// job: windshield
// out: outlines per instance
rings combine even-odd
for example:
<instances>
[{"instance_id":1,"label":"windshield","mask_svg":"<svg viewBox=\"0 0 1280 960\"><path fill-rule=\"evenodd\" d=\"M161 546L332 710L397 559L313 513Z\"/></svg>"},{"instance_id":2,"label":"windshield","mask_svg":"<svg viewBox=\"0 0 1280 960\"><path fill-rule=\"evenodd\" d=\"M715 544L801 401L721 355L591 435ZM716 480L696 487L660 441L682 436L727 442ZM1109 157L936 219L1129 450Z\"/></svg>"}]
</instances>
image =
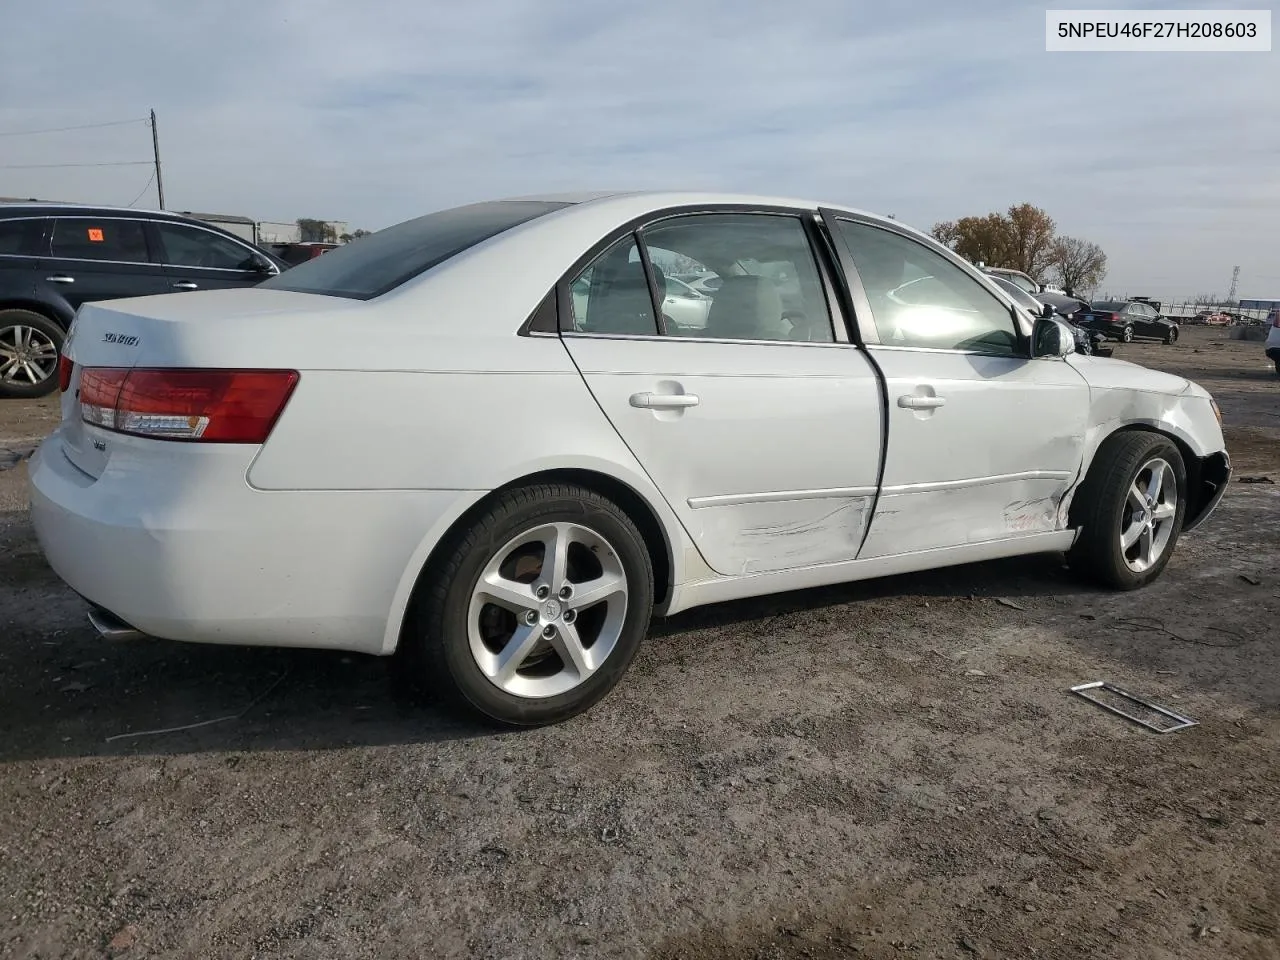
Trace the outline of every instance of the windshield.
<instances>
[{"instance_id":1,"label":"windshield","mask_svg":"<svg viewBox=\"0 0 1280 960\"><path fill-rule=\"evenodd\" d=\"M1020 287L1000 276L992 276L993 281L1020 306L1037 315L1041 308L1040 303Z\"/></svg>"},{"instance_id":2,"label":"windshield","mask_svg":"<svg viewBox=\"0 0 1280 960\"><path fill-rule=\"evenodd\" d=\"M371 299L392 290L417 275L498 234L569 205L557 202L523 201L493 201L452 208L407 221L343 245L261 283L260 287L358 299Z\"/></svg>"}]
</instances>

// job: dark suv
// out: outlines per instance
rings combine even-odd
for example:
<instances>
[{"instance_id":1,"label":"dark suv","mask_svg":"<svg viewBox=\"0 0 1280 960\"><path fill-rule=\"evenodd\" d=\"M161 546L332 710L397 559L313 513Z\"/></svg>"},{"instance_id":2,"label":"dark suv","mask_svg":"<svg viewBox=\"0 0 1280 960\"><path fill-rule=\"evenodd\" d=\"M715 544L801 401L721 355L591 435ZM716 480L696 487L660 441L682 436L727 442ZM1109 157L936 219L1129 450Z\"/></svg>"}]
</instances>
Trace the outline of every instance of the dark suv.
<instances>
[{"instance_id":1,"label":"dark suv","mask_svg":"<svg viewBox=\"0 0 1280 960\"><path fill-rule=\"evenodd\" d=\"M160 212L44 203L0 203L0 397L37 397L56 389L59 349L77 309L84 302L191 290L254 285L288 267L283 262L233 234L198 220Z\"/></svg>"}]
</instances>

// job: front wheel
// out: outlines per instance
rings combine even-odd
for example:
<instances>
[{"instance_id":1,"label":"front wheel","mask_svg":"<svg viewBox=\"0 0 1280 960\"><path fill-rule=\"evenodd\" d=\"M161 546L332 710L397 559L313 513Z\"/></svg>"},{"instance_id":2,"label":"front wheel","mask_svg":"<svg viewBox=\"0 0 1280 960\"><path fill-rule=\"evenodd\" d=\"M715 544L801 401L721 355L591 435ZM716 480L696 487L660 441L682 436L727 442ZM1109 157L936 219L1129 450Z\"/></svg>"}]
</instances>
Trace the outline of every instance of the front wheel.
<instances>
[{"instance_id":1,"label":"front wheel","mask_svg":"<svg viewBox=\"0 0 1280 960\"><path fill-rule=\"evenodd\" d=\"M1170 329L1167 333L1164 342L1167 345L1173 345L1178 339L1178 330L1176 327Z\"/></svg>"},{"instance_id":2,"label":"front wheel","mask_svg":"<svg viewBox=\"0 0 1280 960\"><path fill-rule=\"evenodd\" d=\"M35 398L47 395L57 389L59 356L65 334L58 325L43 315L24 309L0 310L0 397L23 398Z\"/></svg>"},{"instance_id":3,"label":"front wheel","mask_svg":"<svg viewBox=\"0 0 1280 960\"><path fill-rule=\"evenodd\" d=\"M1130 343L1134 340L1134 329L1132 325L1128 325L1123 328L1122 337L1123 342Z\"/></svg>"},{"instance_id":4,"label":"front wheel","mask_svg":"<svg viewBox=\"0 0 1280 960\"><path fill-rule=\"evenodd\" d=\"M1103 442L1072 504L1071 520L1081 531L1067 558L1074 571L1103 585L1122 590L1134 589L1155 581L1169 561L1181 530L1186 504L1186 469L1177 445L1162 435L1138 431L1117 433Z\"/></svg>"},{"instance_id":5,"label":"front wheel","mask_svg":"<svg viewBox=\"0 0 1280 960\"><path fill-rule=\"evenodd\" d=\"M529 726L559 722L589 709L619 682L648 630L654 595L652 564L642 536L624 510L594 491L570 485L546 484L505 492L445 546L446 555L434 564L412 605L399 652L410 679L503 724Z\"/></svg>"}]
</instances>

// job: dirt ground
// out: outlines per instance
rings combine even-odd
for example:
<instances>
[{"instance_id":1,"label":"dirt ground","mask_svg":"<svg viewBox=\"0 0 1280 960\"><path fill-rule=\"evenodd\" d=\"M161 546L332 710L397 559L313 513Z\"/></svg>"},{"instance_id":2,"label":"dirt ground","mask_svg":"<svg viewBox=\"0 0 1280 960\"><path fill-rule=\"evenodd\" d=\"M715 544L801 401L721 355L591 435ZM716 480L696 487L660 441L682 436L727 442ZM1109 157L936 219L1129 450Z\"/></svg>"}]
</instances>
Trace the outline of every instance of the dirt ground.
<instances>
[{"instance_id":1,"label":"dirt ground","mask_svg":"<svg viewBox=\"0 0 1280 960\"><path fill-rule=\"evenodd\" d=\"M1225 413L1237 477L1269 477L1274 483L1235 483L1215 518L1183 540L1164 578L1147 590L1121 596L1076 585L1053 557L986 564L701 609L659 624L621 687L588 715L552 729L498 734L394 694L382 661L329 653L97 641L85 623L83 605L43 564L26 518L24 451L55 422L55 403L0 403L0 957L237 957L1070 958L1280 958L1280 385L1257 344L1228 341L1224 331L1189 327L1178 345L1121 345L1115 355L1192 376L1214 392ZM1107 679L1198 719L1200 726L1158 736L1070 695L1069 686ZM220 719L192 731L143 735L149 731Z\"/></svg>"}]
</instances>

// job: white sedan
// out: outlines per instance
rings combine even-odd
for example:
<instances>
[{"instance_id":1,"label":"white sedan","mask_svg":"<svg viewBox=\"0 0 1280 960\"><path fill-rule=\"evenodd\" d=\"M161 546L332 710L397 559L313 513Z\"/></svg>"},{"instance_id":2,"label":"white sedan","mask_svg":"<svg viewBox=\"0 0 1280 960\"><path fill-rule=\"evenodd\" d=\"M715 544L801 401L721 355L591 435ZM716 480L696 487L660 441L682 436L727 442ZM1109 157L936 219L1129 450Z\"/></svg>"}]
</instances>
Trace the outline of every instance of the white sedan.
<instances>
[{"instance_id":1,"label":"white sedan","mask_svg":"<svg viewBox=\"0 0 1280 960\"><path fill-rule=\"evenodd\" d=\"M183 641L317 647L399 656L408 674L499 721L522 725L555 722L587 709L620 681L652 618L717 601L1015 555L1063 551L1078 573L1115 589L1139 588L1161 574L1181 532L1201 523L1218 504L1231 474L1216 405L1199 385L1126 362L1073 355L1071 333L1054 319L1029 317L964 260L898 221L802 201L739 196L629 193L480 203L426 215L349 244L252 288L113 301L83 306L67 341L61 375L63 421L30 462L32 520L49 563L92 607L91 619L105 636L147 635ZM721 278L701 327L668 324L656 262L691 264Z\"/></svg>"}]
</instances>

